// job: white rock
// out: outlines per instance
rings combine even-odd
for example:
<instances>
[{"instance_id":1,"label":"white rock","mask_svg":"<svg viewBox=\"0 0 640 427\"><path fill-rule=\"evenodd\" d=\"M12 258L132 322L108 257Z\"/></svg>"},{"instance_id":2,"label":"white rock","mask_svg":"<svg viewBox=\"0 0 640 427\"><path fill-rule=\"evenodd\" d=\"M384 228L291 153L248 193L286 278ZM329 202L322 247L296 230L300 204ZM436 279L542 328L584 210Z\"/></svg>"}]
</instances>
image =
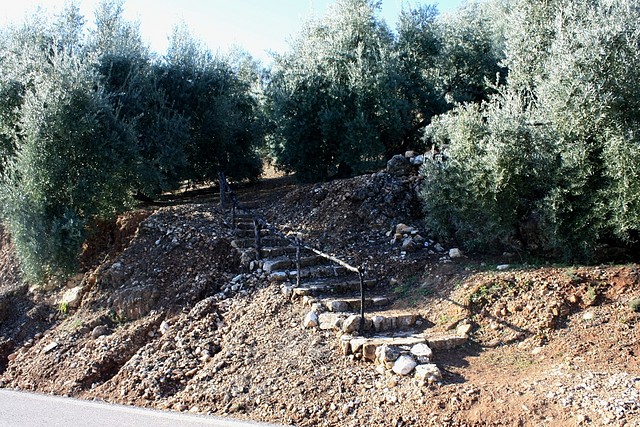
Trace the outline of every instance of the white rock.
<instances>
[{"instance_id":1,"label":"white rock","mask_svg":"<svg viewBox=\"0 0 640 427\"><path fill-rule=\"evenodd\" d=\"M415 368L415 375L416 379L430 383L437 382L442 380L442 374L439 368L434 364L424 364L422 365L417 365Z\"/></svg>"},{"instance_id":2,"label":"white rock","mask_svg":"<svg viewBox=\"0 0 640 427\"><path fill-rule=\"evenodd\" d=\"M310 300L311 310L317 313L320 313L325 310L321 303L315 302L311 302Z\"/></svg>"},{"instance_id":3,"label":"white rock","mask_svg":"<svg viewBox=\"0 0 640 427\"><path fill-rule=\"evenodd\" d=\"M389 346L385 345L381 345L376 348L375 353L375 363L380 365L384 365L388 362L394 363L399 358L400 354L400 350L396 347Z\"/></svg>"},{"instance_id":4,"label":"white rock","mask_svg":"<svg viewBox=\"0 0 640 427\"><path fill-rule=\"evenodd\" d=\"M319 325L320 329L325 330L337 329L341 329L342 323L343 318L339 315L334 313L321 313L319 316Z\"/></svg>"},{"instance_id":5,"label":"white rock","mask_svg":"<svg viewBox=\"0 0 640 427\"><path fill-rule=\"evenodd\" d=\"M340 338L343 339L349 339L351 351L354 353L362 352L364 344L366 344L368 340L365 338L354 338L350 335L344 335Z\"/></svg>"},{"instance_id":6,"label":"white rock","mask_svg":"<svg viewBox=\"0 0 640 427\"><path fill-rule=\"evenodd\" d=\"M294 287L292 286L283 285L281 289L283 296L288 299L292 297L294 293Z\"/></svg>"},{"instance_id":7,"label":"white rock","mask_svg":"<svg viewBox=\"0 0 640 427\"><path fill-rule=\"evenodd\" d=\"M101 336L106 335L109 333L109 328L105 325L100 325L98 326L97 326L92 330L91 335L93 338L97 338ZM153 333L152 331L149 332Z\"/></svg>"},{"instance_id":8,"label":"white rock","mask_svg":"<svg viewBox=\"0 0 640 427\"><path fill-rule=\"evenodd\" d=\"M381 331L383 327L385 319L385 317L377 315L378 316L374 316L371 318L374 330L377 331Z\"/></svg>"},{"instance_id":9,"label":"white rock","mask_svg":"<svg viewBox=\"0 0 640 427\"><path fill-rule=\"evenodd\" d=\"M355 331L358 330L360 324L361 316L357 315L351 315L345 319L342 325L342 330L346 333L350 333Z\"/></svg>"},{"instance_id":10,"label":"white rock","mask_svg":"<svg viewBox=\"0 0 640 427\"><path fill-rule=\"evenodd\" d=\"M406 355L401 355L395 362L392 369L396 374L403 375L407 375L412 372L417 365L416 361L410 356Z\"/></svg>"},{"instance_id":11,"label":"white rock","mask_svg":"<svg viewBox=\"0 0 640 427\"><path fill-rule=\"evenodd\" d=\"M350 336L352 335L342 335L340 338L340 347L342 351L343 355L348 356L352 354L350 341L352 337Z\"/></svg>"},{"instance_id":12,"label":"white rock","mask_svg":"<svg viewBox=\"0 0 640 427\"><path fill-rule=\"evenodd\" d=\"M424 162L424 155L418 155L410 160L412 165L417 166L419 166L423 164Z\"/></svg>"},{"instance_id":13,"label":"white rock","mask_svg":"<svg viewBox=\"0 0 640 427\"><path fill-rule=\"evenodd\" d=\"M82 297L84 293L84 290L82 286L77 286L67 290L63 295L60 304L64 305L70 308L77 308L80 304Z\"/></svg>"},{"instance_id":14,"label":"white rock","mask_svg":"<svg viewBox=\"0 0 640 427\"><path fill-rule=\"evenodd\" d=\"M310 328L317 327L319 324L318 316L316 312L312 311L310 311L305 317L303 322L303 326L306 328Z\"/></svg>"},{"instance_id":15,"label":"white rock","mask_svg":"<svg viewBox=\"0 0 640 427\"><path fill-rule=\"evenodd\" d=\"M163 320L159 328L159 332L163 335L169 330L169 326L167 322Z\"/></svg>"},{"instance_id":16,"label":"white rock","mask_svg":"<svg viewBox=\"0 0 640 427\"><path fill-rule=\"evenodd\" d=\"M389 394L385 396L385 401L390 404L394 404L398 403L398 397L395 395Z\"/></svg>"},{"instance_id":17,"label":"white rock","mask_svg":"<svg viewBox=\"0 0 640 427\"><path fill-rule=\"evenodd\" d=\"M415 228L402 223L396 225L396 234L402 234L400 235L407 234L411 234L411 232L415 230Z\"/></svg>"},{"instance_id":18,"label":"white rock","mask_svg":"<svg viewBox=\"0 0 640 427\"><path fill-rule=\"evenodd\" d=\"M269 280L272 281L279 282L283 282L287 280L288 276L287 272L279 271L277 272L271 273L269 276Z\"/></svg>"},{"instance_id":19,"label":"white rock","mask_svg":"<svg viewBox=\"0 0 640 427\"><path fill-rule=\"evenodd\" d=\"M59 346L59 345L56 341L52 342L51 343L44 347L43 351L45 354L50 352Z\"/></svg>"},{"instance_id":20,"label":"white rock","mask_svg":"<svg viewBox=\"0 0 640 427\"><path fill-rule=\"evenodd\" d=\"M585 312L583 315L583 320L588 321L593 320L595 316L593 312Z\"/></svg>"},{"instance_id":21,"label":"white rock","mask_svg":"<svg viewBox=\"0 0 640 427\"><path fill-rule=\"evenodd\" d=\"M404 239L403 240L401 248L403 252L413 252L417 251L420 247L420 245L416 244L414 240L410 237L408 237Z\"/></svg>"},{"instance_id":22,"label":"white rock","mask_svg":"<svg viewBox=\"0 0 640 427\"><path fill-rule=\"evenodd\" d=\"M496 266L497 270L502 271L506 270L510 268L510 265L508 264L504 264Z\"/></svg>"},{"instance_id":23,"label":"white rock","mask_svg":"<svg viewBox=\"0 0 640 427\"><path fill-rule=\"evenodd\" d=\"M423 343L418 343L420 344L416 344L411 348L410 353L415 356L419 358L423 358L428 360L432 358L433 354L433 352L429 346Z\"/></svg>"},{"instance_id":24,"label":"white rock","mask_svg":"<svg viewBox=\"0 0 640 427\"><path fill-rule=\"evenodd\" d=\"M463 256L463 255L462 251L458 248L453 248L449 250L449 257L452 258L459 258Z\"/></svg>"},{"instance_id":25,"label":"white rock","mask_svg":"<svg viewBox=\"0 0 640 427\"><path fill-rule=\"evenodd\" d=\"M350 310L349 306L346 302L338 300L334 300L330 301L327 301L325 305L328 310L332 312L346 312Z\"/></svg>"},{"instance_id":26,"label":"white rock","mask_svg":"<svg viewBox=\"0 0 640 427\"><path fill-rule=\"evenodd\" d=\"M457 334L465 336L469 334L473 328L473 325L470 323L462 323L457 326L456 330Z\"/></svg>"}]
</instances>

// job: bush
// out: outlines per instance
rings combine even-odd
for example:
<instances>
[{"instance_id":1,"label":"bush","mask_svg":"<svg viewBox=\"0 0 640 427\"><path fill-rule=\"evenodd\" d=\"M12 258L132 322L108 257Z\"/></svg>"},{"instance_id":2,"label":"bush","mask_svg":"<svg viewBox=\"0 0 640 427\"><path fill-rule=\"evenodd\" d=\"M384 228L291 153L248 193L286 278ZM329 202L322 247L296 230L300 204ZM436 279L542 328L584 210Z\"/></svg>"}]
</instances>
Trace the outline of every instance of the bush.
<instances>
[{"instance_id":1,"label":"bush","mask_svg":"<svg viewBox=\"0 0 640 427\"><path fill-rule=\"evenodd\" d=\"M530 26L513 26L507 33L507 61L509 75L506 87L481 107L463 106L433 121L426 135L429 140L447 148L443 159L426 163L424 168L425 184L423 196L432 227L443 235L457 237L468 247L523 248L542 254L574 260L590 260L601 242L631 244L640 232L640 146L638 139L640 129L639 90L634 78L640 65L637 47L640 43L640 9L634 6L586 1L572 2L559 0L551 3L554 13L542 10L527 0L516 1L509 23L531 22ZM527 43L533 43L543 36L552 37L542 46L533 46L535 61L526 67L528 55Z\"/></svg>"},{"instance_id":2,"label":"bush","mask_svg":"<svg viewBox=\"0 0 640 427\"><path fill-rule=\"evenodd\" d=\"M505 248L512 250L521 250L523 245L538 245L526 230L527 221L534 216L536 204L545 193L548 175L554 168L554 160L550 148L534 126L530 126L531 114L522 100L516 94L502 93L491 102L483 105L471 104L458 107L448 114L437 117L425 132L429 141L444 149L442 154L425 163L421 172L425 179L421 192L425 206L427 222L441 237L458 239L468 249L499 250Z\"/></svg>"},{"instance_id":3,"label":"bush","mask_svg":"<svg viewBox=\"0 0 640 427\"><path fill-rule=\"evenodd\" d=\"M31 281L38 282L73 272L88 227L95 218L112 216L127 206L134 176L135 140L129 128L118 120L104 92L95 87L97 79L90 68L70 57L62 55L50 57L51 65L47 74L38 76L37 83L25 95L20 117L21 138L16 154L10 161L2 183L3 218L16 246L17 254L27 278Z\"/></svg>"}]
</instances>

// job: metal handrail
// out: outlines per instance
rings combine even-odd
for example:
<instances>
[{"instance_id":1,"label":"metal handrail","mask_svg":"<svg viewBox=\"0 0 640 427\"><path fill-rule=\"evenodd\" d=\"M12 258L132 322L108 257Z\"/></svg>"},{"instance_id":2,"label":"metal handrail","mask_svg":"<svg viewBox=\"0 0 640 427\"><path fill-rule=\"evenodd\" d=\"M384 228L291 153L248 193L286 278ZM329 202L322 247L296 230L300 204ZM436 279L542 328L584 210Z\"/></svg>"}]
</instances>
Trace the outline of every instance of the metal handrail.
<instances>
[{"instance_id":1,"label":"metal handrail","mask_svg":"<svg viewBox=\"0 0 640 427\"><path fill-rule=\"evenodd\" d=\"M362 269L353 266L333 255L328 254L303 243L303 240L297 233L293 239L289 236L284 234L274 226L269 223L252 209L240 203L235 193L226 179L224 172L220 172L219 176L220 184L220 202L223 208L225 204L225 194L229 193L229 197L232 203L232 222L234 229L236 226L236 218L237 210L243 211L253 217L255 238L255 247L258 258L260 257L261 243L261 230L264 228L268 229L272 234L288 241L296 247L296 286L300 287L301 276L300 255L301 249L305 249L332 262L337 264L354 273L358 274L361 301L360 308L360 317L359 332L363 333L365 320L365 300L364 277Z\"/></svg>"}]
</instances>

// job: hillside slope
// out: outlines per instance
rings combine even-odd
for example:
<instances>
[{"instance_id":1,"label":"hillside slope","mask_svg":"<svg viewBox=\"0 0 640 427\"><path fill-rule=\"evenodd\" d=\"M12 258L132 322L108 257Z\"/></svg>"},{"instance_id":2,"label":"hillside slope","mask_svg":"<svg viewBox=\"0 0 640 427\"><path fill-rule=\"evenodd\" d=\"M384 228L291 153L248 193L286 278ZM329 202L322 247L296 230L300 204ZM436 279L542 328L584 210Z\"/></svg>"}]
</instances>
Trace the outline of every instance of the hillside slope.
<instances>
[{"instance_id":1,"label":"hillside slope","mask_svg":"<svg viewBox=\"0 0 640 427\"><path fill-rule=\"evenodd\" d=\"M0 386L195 413L230 414L242 418L304 426L392 426L500 426L640 425L640 314L637 310L640 286L638 265L566 267L516 265L513 258L491 259L462 256L424 238L412 247L394 233L402 222L423 236L415 193L419 178L379 173L320 185L297 186L284 179L268 181L239 190L241 200L260 206L267 219L285 231L301 231L315 246L366 268L368 276L378 279L377 288L395 295L392 308L417 310L433 332L445 332L469 324L469 340L463 347L436 352L432 360L442 372L442 380L425 384L411 375L400 376L340 352L340 338L333 331L305 328L302 321L309 308L282 296L281 286L261 270L247 271L232 244L234 238L229 214L213 202L188 203L176 206L154 207L120 219L87 247L84 274L71 280L65 288L43 294L20 283L10 243L3 233L0 251ZM58 304L74 290L77 297Z\"/></svg>"}]
</instances>

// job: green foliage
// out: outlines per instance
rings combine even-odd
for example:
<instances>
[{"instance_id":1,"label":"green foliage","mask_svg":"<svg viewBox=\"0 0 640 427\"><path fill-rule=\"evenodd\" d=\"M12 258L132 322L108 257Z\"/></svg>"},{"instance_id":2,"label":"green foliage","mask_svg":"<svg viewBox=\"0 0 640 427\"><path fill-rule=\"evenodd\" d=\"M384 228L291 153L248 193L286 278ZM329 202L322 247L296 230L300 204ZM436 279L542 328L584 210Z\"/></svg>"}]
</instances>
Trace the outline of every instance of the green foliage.
<instances>
[{"instance_id":1,"label":"green foliage","mask_svg":"<svg viewBox=\"0 0 640 427\"><path fill-rule=\"evenodd\" d=\"M0 213L4 224L10 233L26 279L35 283L66 276L74 271L86 235L97 220L109 218L129 207L135 190L152 195L177 187L184 180L211 180L221 169L234 179L254 178L259 174L261 164L256 153L263 134L254 75L248 73L250 58L243 59L243 76L224 59L213 58L184 32L177 32L165 62L155 61L141 40L138 26L123 19L122 1L105 1L97 8L95 29L87 33L77 7L71 5L51 21L43 16L34 16L21 27L7 27L0 32Z\"/></svg>"},{"instance_id":2,"label":"green foliage","mask_svg":"<svg viewBox=\"0 0 640 427\"><path fill-rule=\"evenodd\" d=\"M404 123L401 119L405 108L397 94L399 87L392 64L395 60L392 48L392 33L376 16L377 4L371 1L359 0L339 0L334 6L332 13L322 21L309 23L287 54L277 57L268 91L269 113L273 121L271 147L278 164L286 170L295 171L302 180L321 180L337 174L345 175L362 172L380 164L386 153L395 151L402 141Z\"/></svg>"},{"instance_id":3,"label":"green foliage","mask_svg":"<svg viewBox=\"0 0 640 427\"><path fill-rule=\"evenodd\" d=\"M640 58L637 47L640 43L640 9L622 4L611 5L583 1L562 4L561 17L556 20L556 35L544 65L544 78L537 82L537 94L541 112L559 138L558 151L562 160L561 167L557 170L559 185L546 201L545 206L551 217L550 226L556 246L575 247L578 252L588 256L599 239L612 237L628 241L640 228L640 171L638 167L640 119L639 89L636 83Z\"/></svg>"},{"instance_id":4,"label":"green foliage","mask_svg":"<svg viewBox=\"0 0 640 427\"><path fill-rule=\"evenodd\" d=\"M101 77L101 81L110 96L110 100L122 120L132 127L137 137L136 143L138 152L137 189L149 196L155 196L164 191L175 189L188 174L188 163L184 145L189 137L189 127L185 118L173 110L162 89L159 85L156 71L147 48L143 43L137 26L124 20L121 2L103 2L96 11L96 27L89 38L89 49L96 57L95 66Z\"/></svg>"},{"instance_id":5,"label":"green foliage","mask_svg":"<svg viewBox=\"0 0 640 427\"><path fill-rule=\"evenodd\" d=\"M16 155L12 158L2 186L3 214L25 273L30 280L38 281L54 276L62 276L72 272L84 238L87 222L94 218L111 216L128 205L130 184L133 177L134 140L130 130L119 122L103 91L95 89L95 77L90 68L65 55L50 57L51 65L47 74L37 77L38 81L34 88L25 94L20 123L22 137Z\"/></svg>"},{"instance_id":6,"label":"green foliage","mask_svg":"<svg viewBox=\"0 0 640 427\"><path fill-rule=\"evenodd\" d=\"M520 249L570 259L589 260L599 242L605 239L632 242L640 229L640 192L638 128L638 87L635 83L640 56L637 47L640 43L639 10L633 6L590 1L549 1L550 11L529 0L519 0L506 18L509 23L506 33L508 84L481 106L465 105L435 120L426 132L427 140L445 148L445 155L427 163L423 171L426 181L423 194L429 219L435 229L445 236L455 237L470 248Z\"/></svg>"},{"instance_id":7,"label":"green foliage","mask_svg":"<svg viewBox=\"0 0 640 427\"><path fill-rule=\"evenodd\" d=\"M381 165L385 159L411 148L424 148L418 131L429 123L433 116L445 112L458 102L484 100L491 91L488 82L495 82L497 72L502 71L498 64L502 57L497 41L499 32L490 19L492 15L479 6L471 6L455 18L440 17L432 5L402 12L396 35L377 16L378 2L367 0L341 0L336 2L331 14L319 21L307 25L287 54L277 57L268 89L269 115L273 121L270 147L278 165L287 170L296 172L299 178L309 181L360 173Z\"/></svg>"},{"instance_id":8,"label":"green foliage","mask_svg":"<svg viewBox=\"0 0 640 427\"><path fill-rule=\"evenodd\" d=\"M177 26L171 38L168 53L163 64L158 65L155 71L158 78L158 83L173 110L185 119L189 127L189 136L183 144L190 169L186 178L202 181L215 179L219 171L226 171L228 176L237 180L257 178L261 171L261 163L257 151L263 140L264 128L262 115L256 98L252 92L252 74L244 75L247 80L243 80L229 62L219 57L212 57L211 53L201 47L184 26Z\"/></svg>"},{"instance_id":9,"label":"green foliage","mask_svg":"<svg viewBox=\"0 0 640 427\"><path fill-rule=\"evenodd\" d=\"M59 316L64 318L67 317L69 309L68 304L67 302L60 302L57 309Z\"/></svg>"},{"instance_id":10,"label":"green foliage","mask_svg":"<svg viewBox=\"0 0 640 427\"><path fill-rule=\"evenodd\" d=\"M402 96L409 106L409 111L403 118L411 127L405 135L405 145L415 145L420 130L431 121L432 116L443 113L447 110L447 103L444 97L445 90L438 86L433 72L443 50L443 42L439 26L437 9L433 6L425 6L414 9L403 10L399 18L397 29L398 34L395 48L398 56L398 72L401 84Z\"/></svg>"},{"instance_id":11,"label":"green foliage","mask_svg":"<svg viewBox=\"0 0 640 427\"><path fill-rule=\"evenodd\" d=\"M400 83L402 109L398 108L404 126L402 144L399 148L422 148L423 144L419 140L420 130L430 123L432 118L449 110L459 103L468 102L479 103L495 92L492 85L505 79L506 71L500 64L503 59L502 27L495 22L502 10L495 11L497 3L486 2L478 4L474 3L460 9L453 15L439 15L435 6L427 5L403 10L399 18L396 41L394 46L397 62L389 64L394 68L395 77Z\"/></svg>"},{"instance_id":12,"label":"green foliage","mask_svg":"<svg viewBox=\"0 0 640 427\"><path fill-rule=\"evenodd\" d=\"M521 98L509 92L502 92L490 102L481 106L474 104L461 106L446 115L437 117L427 131L427 137L438 146L447 146L444 155L426 163L422 171L425 181L422 191L427 213L427 220L438 233L449 238L453 237L464 243L468 249L493 248L499 250L506 246L511 250L518 250L522 239L527 237L524 230L519 230L534 213L535 204L545 192L548 185L548 173L556 166L551 148L536 127L528 125L534 119L531 112Z\"/></svg>"}]
</instances>

